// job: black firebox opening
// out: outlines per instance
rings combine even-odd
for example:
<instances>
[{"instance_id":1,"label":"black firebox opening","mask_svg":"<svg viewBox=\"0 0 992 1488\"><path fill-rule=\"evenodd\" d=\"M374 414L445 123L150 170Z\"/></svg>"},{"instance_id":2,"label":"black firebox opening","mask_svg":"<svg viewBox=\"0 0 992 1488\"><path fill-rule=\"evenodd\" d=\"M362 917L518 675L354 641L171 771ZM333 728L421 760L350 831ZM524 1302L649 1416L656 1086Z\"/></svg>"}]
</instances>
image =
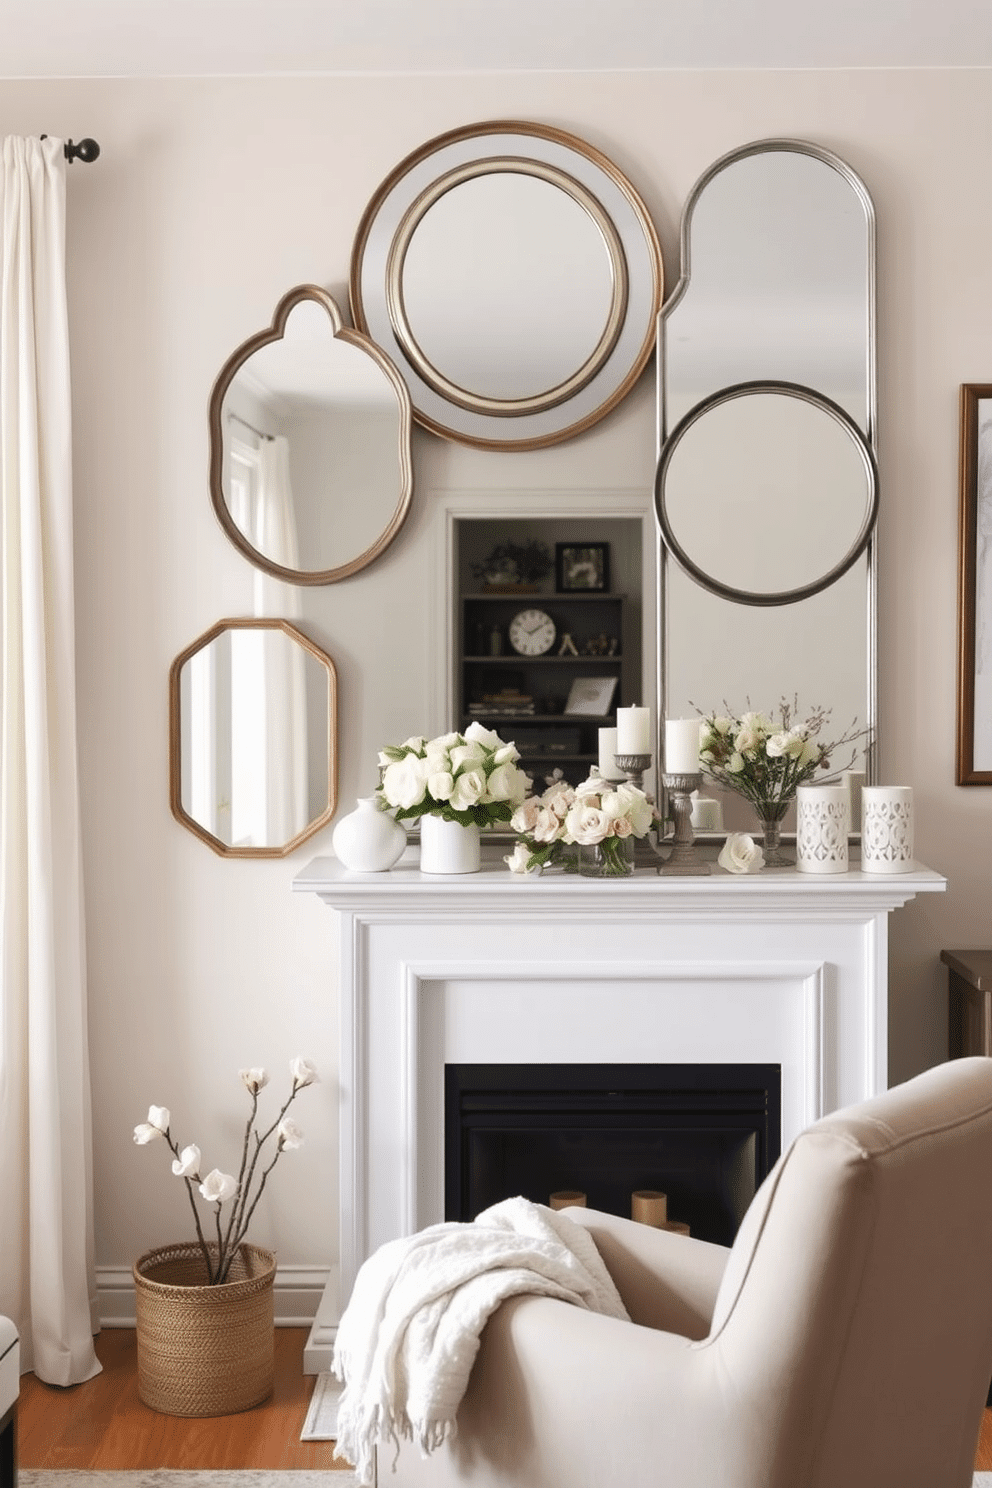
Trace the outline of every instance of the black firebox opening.
<instances>
[{"instance_id":1,"label":"black firebox opening","mask_svg":"<svg viewBox=\"0 0 992 1488\"><path fill-rule=\"evenodd\" d=\"M752 1197L779 1155L781 1142L780 1066L776 1065L447 1065L445 1069L445 1218L467 1222L493 1203L518 1194L545 1205L554 1191L575 1190L586 1193L589 1207L630 1217L633 1190L654 1189L668 1194L668 1219L688 1223L693 1237L730 1245Z\"/></svg>"}]
</instances>

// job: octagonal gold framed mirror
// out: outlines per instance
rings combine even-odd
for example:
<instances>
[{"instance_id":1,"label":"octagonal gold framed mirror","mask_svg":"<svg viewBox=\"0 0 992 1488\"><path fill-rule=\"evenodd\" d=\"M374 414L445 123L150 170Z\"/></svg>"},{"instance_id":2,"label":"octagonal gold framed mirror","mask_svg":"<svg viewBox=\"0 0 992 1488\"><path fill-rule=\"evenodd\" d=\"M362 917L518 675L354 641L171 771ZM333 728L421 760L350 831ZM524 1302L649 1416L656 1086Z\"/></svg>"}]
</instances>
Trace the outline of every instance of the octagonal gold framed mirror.
<instances>
[{"instance_id":1,"label":"octagonal gold framed mirror","mask_svg":"<svg viewBox=\"0 0 992 1488\"><path fill-rule=\"evenodd\" d=\"M177 656L170 670L170 804L176 819L220 855L236 857L275 857L287 855L331 820L337 804L337 672L330 657L287 620L240 618L220 621Z\"/></svg>"}]
</instances>

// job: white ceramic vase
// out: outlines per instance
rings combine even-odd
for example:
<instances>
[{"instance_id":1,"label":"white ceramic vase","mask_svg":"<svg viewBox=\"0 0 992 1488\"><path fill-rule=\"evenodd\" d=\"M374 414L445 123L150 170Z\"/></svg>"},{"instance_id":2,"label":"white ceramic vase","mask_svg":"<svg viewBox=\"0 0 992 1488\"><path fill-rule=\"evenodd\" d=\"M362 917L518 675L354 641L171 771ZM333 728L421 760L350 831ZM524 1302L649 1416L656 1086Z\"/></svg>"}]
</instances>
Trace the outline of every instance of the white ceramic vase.
<instances>
[{"instance_id":1,"label":"white ceramic vase","mask_svg":"<svg viewBox=\"0 0 992 1488\"><path fill-rule=\"evenodd\" d=\"M440 816L426 814L420 817L421 836L420 855L420 869L422 873L445 875L465 874L479 871L481 863L480 830L476 824L464 825L457 822L446 821Z\"/></svg>"},{"instance_id":2,"label":"white ceramic vase","mask_svg":"<svg viewBox=\"0 0 992 1488\"><path fill-rule=\"evenodd\" d=\"M916 866L914 858L914 821L912 788L905 786L865 786L862 793L862 832L861 871L880 874L893 874L913 871Z\"/></svg>"},{"instance_id":3,"label":"white ceramic vase","mask_svg":"<svg viewBox=\"0 0 992 1488\"><path fill-rule=\"evenodd\" d=\"M332 835L332 845L335 855L348 870L359 872L381 872L390 869L398 860L407 845L406 830L380 804L376 795L357 800L355 810L338 821Z\"/></svg>"},{"instance_id":4,"label":"white ceramic vase","mask_svg":"<svg viewBox=\"0 0 992 1488\"><path fill-rule=\"evenodd\" d=\"M845 873L849 870L848 837L850 829L850 793L847 785L833 786L799 786L797 793L797 869L802 872L821 874Z\"/></svg>"}]
</instances>

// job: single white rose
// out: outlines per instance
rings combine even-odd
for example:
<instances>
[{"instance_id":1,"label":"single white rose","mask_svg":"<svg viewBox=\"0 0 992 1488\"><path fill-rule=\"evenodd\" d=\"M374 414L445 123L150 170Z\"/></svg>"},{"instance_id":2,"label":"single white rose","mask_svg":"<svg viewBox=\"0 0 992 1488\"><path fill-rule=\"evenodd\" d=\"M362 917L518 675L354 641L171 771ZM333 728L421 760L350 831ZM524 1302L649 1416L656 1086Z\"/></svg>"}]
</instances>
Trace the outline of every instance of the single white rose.
<instances>
[{"instance_id":1,"label":"single white rose","mask_svg":"<svg viewBox=\"0 0 992 1488\"><path fill-rule=\"evenodd\" d=\"M601 794L600 808L612 822L625 813L626 805L618 790L614 789L607 789Z\"/></svg>"},{"instance_id":2,"label":"single white rose","mask_svg":"<svg viewBox=\"0 0 992 1488\"><path fill-rule=\"evenodd\" d=\"M733 727L733 723L731 719L724 715L718 715L713 718L712 723L712 727L716 734L722 735L726 735L730 733Z\"/></svg>"},{"instance_id":3,"label":"single white rose","mask_svg":"<svg viewBox=\"0 0 992 1488\"><path fill-rule=\"evenodd\" d=\"M239 1070L240 1078L251 1093L257 1093L269 1083L269 1075L262 1066Z\"/></svg>"},{"instance_id":4,"label":"single white rose","mask_svg":"<svg viewBox=\"0 0 992 1488\"><path fill-rule=\"evenodd\" d=\"M734 740L734 749L742 755L756 752L764 741L762 735L754 729L742 728Z\"/></svg>"},{"instance_id":5,"label":"single white rose","mask_svg":"<svg viewBox=\"0 0 992 1488\"><path fill-rule=\"evenodd\" d=\"M497 733L487 729L477 722L472 722L465 731L464 736L465 740L482 746L487 750L495 751L503 747L505 743Z\"/></svg>"},{"instance_id":6,"label":"single white rose","mask_svg":"<svg viewBox=\"0 0 992 1488\"><path fill-rule=\"evenodd\" d=\"M594 845L604 840L610 833L610 821L598 807L589 803L589 798L582 798L576 802L568 814L566 825L573 841L583 845Z\"/></svg>"},{"instance_id":7,"label":"single white rose","mask_svg":"<svg viewBox=\"0 0 992 1488\"><path fill-rule=\"evenodd\" d=\"M496 750L494 757L494 764L501 765L505 763L515 763L520 757L519 752L514 744L508 743L501 748Z\"/></svg>"},{"instance_id":8,"label":"single white rose","mask_svg":"<svg viewBox=\"0 0 992 1488\"><path fill-rule=\"evenodd\" d=\"M427 746L428 750L435 748L447 750L463 741L463 736L456 732L450 732L429 742Z\"/></svg>"},{"instance_id":9,"label":"single white rose","mask_svg":"<svg viewBox=\"0 0 992 1488\"><path fill-rule=\"evenodd\" d=\"M454 776L449 772L442 771L429 776L427 782L427 791L434 800L446 801L450 798L454 785Z\"/></svg>"},{"instance_id":10,"label":"single white rose","mask_svg":"<svg viewBox=\"0 0 992 1488\"><path fill-rule=\"evenodd\" d=\"M402 748L415 754L419 755L423 750L427 741L425 740L424 736L412 736L403 742Z\"/></svg>"},{"instance_id":11,"label":"single white rose","mask_svg":"<svg viewBox=\"0 0 992 1488\"><path fill-rule=\"evenodd\" d=\"M396 808L407 809L420 804L425 797L427 776L426 762L408 754L403 760L394 762L384 772L381 789L389 805Z\"/></svg>"},{"instance_id":12,"label":"single white rose","mask_svg":"<svg viewBox=\"0 0 992 1488\"><path fill-rule=\"evenodd\" d=\"M597 770L575 788L575 794L577 798L600 794L604 786L604 782Z\"/></svg>"},{"instance_id":13,"label":"single white rose","mask_svg":"<svg viewBox=\"0 0 992 1488\"><path fill-rule=\"evenodd\" d=\"M172 1171L174 1175L181 1177L198 1178L201 1159L200 1148L193 1143L182 1149L179 1159L172 1162Z\"/></svg>"},{"instance_id":14,"label":"single white rose","mask_svg":"<svg viewBox=\"0 0 992 1488\"><path fill-rule=\"evenodd\" d=\"M222 1173L215 1167L199 1185L199 1191L203 1198L211 1202L222 1203L234 1196L238 1189L237 1180L231 1175Z\"/></svg>"},{"instance_id":15,"label":"single white rose","mask_svg":"<svg viewBox=\"0 0 992 1488\"><path fill-rule=\"evenodd\" d=\"M319 1081L319 1075L315 1064L310 1060L300 1057L296 1057L290 1061L290 1073L296 1088L303 1088Z\"/></svg>"},{"instance_id":16,"label":"single white rose","mask_svg":"<svg viewBox=\"0 0 992 1488\"><path fill-rule=\"evenodd\" d=\"M486 759L486 750L479 744L475 742L469 742L453 747L450 753L451 766L453 774L465 769L473 769L482 764Z\"/></svg>"},{"instance_id":17,"label":"single white rose","mask_svg":"<svg viewBox=\"0 0 992 1488\"><path fill-rule=\"evenodd\" d=\"M436 747L433 743L428 745L424 757L428 770L428 774L452 770L450 752L448 748Z\"/></svg>"},{"instance_id":18,"label":"single white rose","mask_svg":"<svg viewBox=\"0 0 992 1488\"><path fill-rule=\"evenodd\" d=\"M655 822L655 811L644 792L628 783L624 783L617 786L617 793L624 806L623 814L630 820L633 834L637 837L644 837Z\"/></svg>"},{"instance_id":19,"label":"single white rose","mask_svg":"<svg viewBox=\"0 0 992 1488\"><path fill-rule=\"evenodd\" d=\"M786 755L791 742L790 735L786 732L780 732L770 736L766 743L766 753L771 758L780 758Z\"/></svg>"},{"instance_id":20,"label":"single white rose","mask_svg":"<svg viewBox=\"0 0 992 1488\"><path fill-rule=\"evenodd\" d=\"M725 843L718 856L718 864L726 870L735 874L748 874L758 872L764 865L764 856L761 848L750 835L742 833L730 833L726 839Z\"/></svg>"},{"instance_id":21,"label":"single white rose","mask_svg":"<svg viewBox=\"0 0 992 1488\"><path fill-rule=\"evenodd\" d=\"M539 811L537 820L532 832L535 842L544 843L550 843L556 840L561 829L561 819L548 809L542 807Z\"/></svg>"},{"instance_id":22,"label":"single white rose","mask_svg":"<svg viewBox=\"0 0 992 1488\"><path fill-rule=\"evenodd\" d=\"M481 770L469 770L456 778L450 800L450 805L454 810L463 811L477 805L485 791L486 785L485 777Z\"/></svg>"},{"instance_id":23,"label":"single white rose","mask_svg":"<svg viewBox=\"0 0 992 1488\"><path fill-rule=\"evenodd\" d=\"M169 1109L165 1107L152 1105L149 1109L148 1116L148 1123L157 1128L158 1131L164 1134L168 1131L171 1119Z\"/></svg>"},{"instance_id":24,"label":"single white rose","mask_svg":"<svg viewBox=\"0 0 992 1488\"><path fill-rule=\"evenodd\" d=\"M560 818L564 818L575 800L575 792L566 784L556 783L547 790L541 798L543 806Z\"/></svg>"},{"instance_id":25,"label":"single white rose","mask_svg":"<svg viewBox=\"0 0 992 1488\"><path fill-rule=\"evenodd\" d=\"M528 869L528 863L531 853L526 844L519 842L515 845L512 854L505 855L503 860L512 873L518 874L539 873L539 869Z\"/></svg>"},{"instance_id":26,"label":"single white rose","mask_svg":"<svg viewBox=\"0 0 992 1488\"><path fill-rule=\"evenodd\" d=\"M735 774L743 771L745 763L743 756L740 752L735 751L730 757L726 764L726 768L729 773Z\"/></svg>"},{"instance_id":27,"label":"single white rose","mask_svg":"<svg viewBox=\"0 0 992 1488\"><path fill-rule=\"evenodd\" d=\"M284 1117L279 1123L277 1128L278 1144L280 1149L296 1150L302 1146L304 1141L304 1133L290 1117Z\"/></svg>"},{"instance_id":28,"label":"single white rose","mask_svg":"<svg viewBox=\"0 0 992 1488\"><path fill-rule=\"evenodd\" d=\"M141 1123L134 1128L133 1139L136 1144L140 1145L144 1145L158 1138L162 1137L163 1133L155 1126L148 1123Z\"/></svg>"},{"instance_id":29,"label":"single white rose","mask_svg":"<svg viewBox=\"0 0 992 1488\"><path fill-rule=\"evenodd\" d=\"M512 763L503 763L490 773L486 782L486 796L491 801L513 801L520 793L521 773Z\"/></svg>"},{"instance_id":30,"label":"single white rose","mask_svg":"<svg viewBox=\"0 0 992 1488\"><path fill-rule=\"evenodd\" d=\"M539 801L535 798L529 798L516 808L510 820L510 828L516 833L523 835L531 834L537 822L541 807Z\"/></svg>"}]
</instances>

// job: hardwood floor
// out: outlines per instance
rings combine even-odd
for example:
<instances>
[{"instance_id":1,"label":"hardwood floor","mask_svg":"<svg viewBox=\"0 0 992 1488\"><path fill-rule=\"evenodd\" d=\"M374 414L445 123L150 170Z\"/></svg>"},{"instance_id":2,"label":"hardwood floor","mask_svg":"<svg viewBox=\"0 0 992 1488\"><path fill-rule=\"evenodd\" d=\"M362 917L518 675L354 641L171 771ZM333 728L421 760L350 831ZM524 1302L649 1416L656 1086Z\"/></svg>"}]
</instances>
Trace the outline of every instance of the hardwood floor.
<instances>
[{"instance_id":1,"label":"hardwood floor","mask_svg":"<svg viewBox=\"0 0 992 1488\"><path fill-rule=\"evenodd\" d=\"M992 1408L984 1411L975 1464L975 1470L980 1471L992 1471Z\"/></svg>"},{"instance_id":2,"label":"hardwood floor","mask_svg":"<svg viewBox=\"0 0 992 1488\"><path fill-rule=\"evenodd\" d=\"M109 1469L185 1468L190 1469L341 1469L346 1465L333 1460L333 1443L302 1443L299 1439L314 1382L301 1371L306 1329L276 1329L274 1396L260 1408L238 1415L198 1420L168 1417L146 1408L137 1397L135 1333L128 1329L106 1329L96 1338L96 1350L104 1371L91 1381L64 1390L43 1384L32 1373L22 1376L18 1413L18 1459L22 1468ZM976 1470L992 1471L992 1410L984 1411L975 1464Z\"/></svg>"},{"instance_id":3,"label":"hardwood floor","mask_svg":"<svg viewBox=\"0 0 992 1488\"><path fill-rule=\"evenodd\" d=\"M333 1461L333 1442L301 1442L299 1438L315 1380L301 1372L306 1328L277 1328L275 1335L275 1386L272 1398L259 1408L237 1415L195 1420L164 1416L144 1406L138 1398L135 1335L133 1329L105 1329L94 1341L104 1371L92 1380L64 1389L45 1385L32 1374L22 1375L18 1409L18 1462L22 1468L98 1469L184 1468L189 1469L343 1469L347 1464Z\"/></svg>"}]
</instances>

